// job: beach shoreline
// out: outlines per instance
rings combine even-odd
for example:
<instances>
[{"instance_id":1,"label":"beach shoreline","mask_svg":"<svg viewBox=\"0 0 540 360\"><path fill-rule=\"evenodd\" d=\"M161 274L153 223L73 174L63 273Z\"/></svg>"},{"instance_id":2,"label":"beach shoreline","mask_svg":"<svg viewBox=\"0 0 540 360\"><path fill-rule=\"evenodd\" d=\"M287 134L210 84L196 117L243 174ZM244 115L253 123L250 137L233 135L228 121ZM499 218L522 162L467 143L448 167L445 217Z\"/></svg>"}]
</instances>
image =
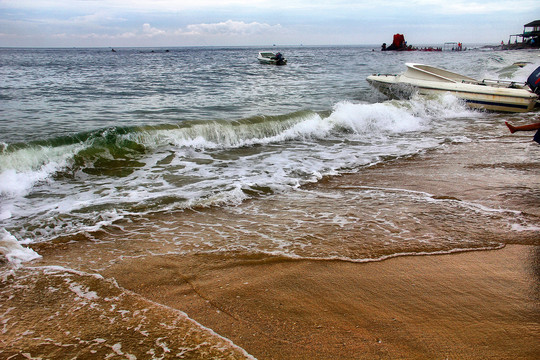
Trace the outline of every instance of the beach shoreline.
<instances>
[{"instance_id":1,"label":"beach shoreline","mask_svg":"<svg viewBox=\"0 0 540 360\"><path fill-rule=\"evenodd\" d=\"M255 357L263 359L536 359L540 354L537 340L540 329L538 301L540 297L540 247L538 243L538 230L515 231L502 227L487 235L500 239L501 248L490 250L469 248L469 251L423 256L395 256L382 261L354 262L329 259L311 260L237 253L201 254L190 256L161 256L126 262L108 270L120 285L160 303L184 310L190 317L229 339ZM450 144L441 149L371 167L366 171L330 178L308 187L321 192L358 185L426 192L435 199L481 204L496 211L514 211L537 217L537 148L524 138L506 140L502 136L497 143ZM449 220L448 231L452 231L453 221Z\"/></svg>"},{"instance_id":2,"label":"beach shoreline","mask_svg":"<svg viewBox=\"0 0 540 360\"><path fill-rule=\"evenodd\" d=\"M248 258L205 256L186 257L166 256L149 258L135 265L128 262L118 265L111 273L121 286L152 300L186 312L190 318L214 330L259 359L422 359L431 358L478 359L535 359L540 353L537 337L540 329L538 302L539 298L540 246L510 245L498 250L465 252L443 255L397 257L383 261L366 263L280 259L270 257Z\"/></svg>"},{"instance_id":3,"label":"beach shoreline","mask_svg":"<svg viewBox=\"0 0 540 360\"><path fill-rule=\"evenodd\" d=\"M331 207L338 191L349 193L367 188L396 189L399 196L413 192L423 194L414 201L390 203L403 205L388 208L388 219L404 214L405 228L422 236L425 226L415 230L409 216L421 214L429 203L457 205L433 218L443 224L434 230L441 236L450 233L468 246L438 249L428 256L402 256L406 253L430 254L430 247L414 246L415 251L398 252L381 261L349 261L327 257L303 259L262 252L230 251L177 251L174 245L147 236L152 230L146 225L129 240L123 239L128 222L122 231L101 234L105 241L76 240L31 246L43 257L3 279L0 308L4 313L3 351L13 359L25 353L53 358L99 353L112 358L124 358L127 353L142 358L151 353L171 359L178 353L189 353L193 359L218 358L310 359L537 359L540 355L540 346L537 340L540 333L540 246L534 220L538 217L538 148L526 138L508 138L501 136L496 143L489 142L448 144L438 149L372 166L356 173L326 178L304 188L315 196L299 206L308 207L318 204ZM227 209L210 209L195 213L200 223L211 223L212 219L231 220L236 213L222 215ZM195 224L189 214L165 216L163 223L179 231ZM462 209L480 209L473 224L480 224L478 231L469 225L458 229ZM266 209L292 207L286 196L272 195L273 202ZM362 239L363 229L353 229L343 241ZM347 214L363 205L342 200ZM211 229L196 235L202 239L220 235ZM507 219L523 224L523 228L498 223ZM331 238L338 227L328 227L324 233ZM189 318L202 325L203 331L189 322ZM182 321L171 324L171 318L179 316ZM475 244L493 244L493 250ZM501 212L510 216L490 217ZM36 274L27 274L33 266Z\"/></svg>"},{"instance_id":4,"label":"beach shoreline","mask_svg":"<svg viewBox=\"0 0 540 360\"><path fill-rule=\"evenodd\" d=\"M71 356L144 357L151 353L173 359L180 353L194 359L240 359L253 357L263 359L537 359L540 351L537 340L540 329L540 245L508 245L500 249L421 256L400 256L381 261L358 263L335 260L302 260L262 255L256 256L205 254L187 256L167 255L127 259L96 275L55 267L22 268L3 284L19 278L9 297L2 293L2 305L16 321L6 321L1 353L14 360L23 354L42 355L48 358ZM46 276L33 277L42 271Z\"/></svg>"}]
</instances>

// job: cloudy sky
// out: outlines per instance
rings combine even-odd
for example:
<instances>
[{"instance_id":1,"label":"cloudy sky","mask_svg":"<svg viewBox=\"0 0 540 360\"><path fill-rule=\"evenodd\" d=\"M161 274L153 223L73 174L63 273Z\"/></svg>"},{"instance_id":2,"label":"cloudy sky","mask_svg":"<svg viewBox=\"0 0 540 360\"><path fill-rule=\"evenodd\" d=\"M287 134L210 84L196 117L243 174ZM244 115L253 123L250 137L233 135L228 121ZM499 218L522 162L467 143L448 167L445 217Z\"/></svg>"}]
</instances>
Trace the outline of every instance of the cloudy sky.
<instances>
[{"instance_id":1,"label":"cloudy sky","mask_svg":"<svg viewBox=\"0 0 540 360\"><path fill-rule=\"evenodd\" d=\"M281 45L357 45L390 42L394 33L404 33L409 45L438 44L451 41L470 43L498 43L508 40L509 35L523 32L523 24L540 19L540 1L535 0L285 0L0 0L0 46L49 47L79 47L98 46L109 47L132 46L239 46L276 44Z\"/></svg>"}]
</instances>

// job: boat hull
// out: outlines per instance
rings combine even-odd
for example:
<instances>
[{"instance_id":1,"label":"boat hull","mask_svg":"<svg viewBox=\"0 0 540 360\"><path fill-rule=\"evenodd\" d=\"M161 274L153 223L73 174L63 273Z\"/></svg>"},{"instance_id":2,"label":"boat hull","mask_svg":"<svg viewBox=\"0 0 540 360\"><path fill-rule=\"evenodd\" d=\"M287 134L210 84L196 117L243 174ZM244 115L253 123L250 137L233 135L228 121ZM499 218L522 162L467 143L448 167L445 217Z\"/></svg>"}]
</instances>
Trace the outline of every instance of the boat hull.
<instances>
[{"instance_id":1,"label":"boat hull","mask_svg":"<svg viewBox=\"0 0 540 360\"><path fill-rule=\"evenodd\" d=\"M538 97L536 94L523 88L515 88L491 86L485 84L477 83L458 82L448 77L437 75L440 79L427 79L425 74L416 74L413 69L411 76L406 76L408 73L401 75L371 75L367 79L370 84L388 97L401 99L408 98L415 93L422 95L438 95L449 93L466 102L469 107L479 109L501 112L527 112L533 110L537 103ZM444 75L449 76L454 73L448 72Z\"/></svg>"},{"instance_id":2,"label":"boat hull","mask_svg":"<svg viewBox=\"0 0 540 360\"><path fill-rule=\"evenodd\" d=\"M279 60L281 61L272 60L264 58L262 59L260 58L258 59L261 64L276 65L280 66L281 65L285 65L287 64L287 60Z\"/></svg>"},{"instance_id":3,"label":"boat hull","mask_svg":"<svg viewBox=\"0 0 540 360\"><path fill-rule=\"evenodd\" d=\"M280 59L276 59L276 54L275 54L271 52L259 52L257 59L261 64L276 65L280 66L281 65L285 65L287 64L287 60L280 55Z\"/></svg>"}]
</instances>

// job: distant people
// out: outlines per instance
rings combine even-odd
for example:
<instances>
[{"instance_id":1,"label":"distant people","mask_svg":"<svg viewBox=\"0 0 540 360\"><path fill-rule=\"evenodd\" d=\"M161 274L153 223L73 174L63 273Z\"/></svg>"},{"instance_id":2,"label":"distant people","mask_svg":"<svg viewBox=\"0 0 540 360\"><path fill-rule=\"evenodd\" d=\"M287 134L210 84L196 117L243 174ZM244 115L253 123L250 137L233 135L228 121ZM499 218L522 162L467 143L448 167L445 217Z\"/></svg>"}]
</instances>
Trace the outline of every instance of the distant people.
<instances>
[{"instance_id":1,"label":"distant people","mask_svg":"<svg viewBox=\"0 0 540 360\"><path fill-rule=\"evenodd\" d=\"M520 131L532 131L537 130L536 134L534 136L533 140L538 143L540 144L540 123L534 123L526 125L518 126L514 126L512 125L507 122L505 122L505 123L509 129L512 134L515 132Z\"/></svg>"},{"instance_id":2,"label":"distant people","mask_svg":"<svg viewBox=\"0 0 540 360\"><path fill-rule=\"evenodd\" d=\"M381 49L381 51L386 51L387 49L387 44L385 43L383 43Z\"/></svg>"}]
</instances>

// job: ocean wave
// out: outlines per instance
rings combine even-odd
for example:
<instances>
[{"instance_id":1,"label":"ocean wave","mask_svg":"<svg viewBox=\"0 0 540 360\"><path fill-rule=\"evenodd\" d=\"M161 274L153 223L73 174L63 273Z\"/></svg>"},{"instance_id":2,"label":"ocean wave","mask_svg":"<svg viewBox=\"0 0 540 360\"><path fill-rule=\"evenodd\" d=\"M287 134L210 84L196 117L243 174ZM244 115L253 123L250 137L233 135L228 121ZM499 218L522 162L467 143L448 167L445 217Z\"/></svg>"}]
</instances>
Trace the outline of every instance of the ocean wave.
<instances>
[{"instance_id":1,"label":"ocean wave","mask_svg":"<svg viewBox=\"0 0 540 360\"><path fill-rule=\"evenodd\" d=\"M367 103L339 102L328 112L303 111L277 116L257 116L238 120L184 121L178 123L153 126L113 127L40 141L5 146L0 154L0 218L2 225L18 238L41 242L56 237L108 226L118 219L151 212L239 204L250 198L289 190L311 182L317 182L325 176L338 174L390 158L412 154L438 145L445 140L433 136L428 130L450 118L474 114L453 98L442 97L435 99L417 99L371 104Z\"/></svg>"},{"instance_id":2,"label":"ocean wave","mask_svg":"<svg viewBox=\"0 0 540 360\"><path fill-rule=\"evenodd\" d=\"M30 142L26 144L5 144L0 154L0 172L10 169L18 171L35 170L48 163L66 164L66 159L72 158L74 166L82 166L85 161L94 162L98 159L109 159L113 160L137 158L143 156L147 149L154 149L166 146L187 147L198 150L211 149L231 149L300 140L325 139L330 137L351 135L382 136L388 134L422 130L435 117L448 117L471 116L472 112L467 110L456 98L449 94L436 99L414 98L409 101L390 101L376 104L344 102L337 103L329 113L308 111L303 111L277 116L259 116L233 121L222 120L196 121L182 121L176 124L168 124L155 126L113 127L45 140Z\"/></svg>"},{"instance_id":3,"label":"ocean wave","mask_svg":"<svg viewBox=\"0 0 540 360\"><path fill-rule=\"evenodd\" d=\"M370 142L374 139L383 140L395 134L420 131L428 129L433 119L443 117L472 116L454 96L444 96L434 101L416 97L410 101L391 101L376 104L340 102L328 113L304 111L278 116L260 116L232 121L185 121L175 124L139 127L113 127L24 144L4 145L0 155L0 197L24 196L37 183L55 176L64 177L74 177L79 172L91 175L124 177L145 166L150 153L167 149L174 152L180 149L191 149L195 151L228 150L275 144L285 144L292 141L346 140Z\"/></svg>"}]
</instances>

